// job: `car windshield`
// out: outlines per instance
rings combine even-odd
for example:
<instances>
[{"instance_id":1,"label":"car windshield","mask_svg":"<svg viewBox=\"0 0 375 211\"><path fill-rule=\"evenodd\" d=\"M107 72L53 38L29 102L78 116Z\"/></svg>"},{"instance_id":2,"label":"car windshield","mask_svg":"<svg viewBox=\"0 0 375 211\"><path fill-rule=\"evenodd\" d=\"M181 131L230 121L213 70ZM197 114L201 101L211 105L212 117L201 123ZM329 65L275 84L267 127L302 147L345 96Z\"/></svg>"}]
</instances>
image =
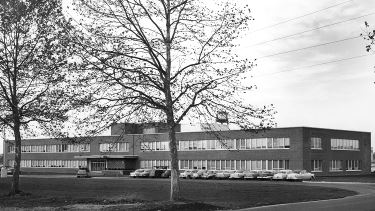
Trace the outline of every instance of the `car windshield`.
<instances>
[{"instance_id":1,"label":"car windshield","mask_svg":"<svg viewBox=\"0 0 375 211\"><path fill-rule=\"evenodd\" d=\"M145 170L141 169L138 169L134 172L143 172Z\"/></svg>"}]
</instances>

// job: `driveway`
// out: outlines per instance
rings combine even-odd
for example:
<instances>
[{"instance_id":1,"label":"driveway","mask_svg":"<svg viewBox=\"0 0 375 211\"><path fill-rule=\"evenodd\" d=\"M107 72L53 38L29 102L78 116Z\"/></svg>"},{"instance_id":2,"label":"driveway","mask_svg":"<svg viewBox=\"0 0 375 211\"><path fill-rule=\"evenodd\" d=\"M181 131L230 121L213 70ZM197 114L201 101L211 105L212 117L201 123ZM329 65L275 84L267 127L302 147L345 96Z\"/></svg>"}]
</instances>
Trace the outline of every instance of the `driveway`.
<instances>
[{"instance_id":1,"label":"driveway","mask_svg":"<svg viewBox=\"0 0 375 211\"><path fill-rule=\"evenodd\" d=\"M364 211L371 211L375 210L375 183L363 183L329 182L307 182L306 185L338 188L351 190L355 191L359 193L358 195L337 199L325 200L306 202L293 203L287 204L282 204L266 206L252 208L240 209L240 211L277 211L281 210L296 211L314 211L318 210L323 211L330 211L334 210L347 211L359 210Z\"/></svg>"}]
</instances>

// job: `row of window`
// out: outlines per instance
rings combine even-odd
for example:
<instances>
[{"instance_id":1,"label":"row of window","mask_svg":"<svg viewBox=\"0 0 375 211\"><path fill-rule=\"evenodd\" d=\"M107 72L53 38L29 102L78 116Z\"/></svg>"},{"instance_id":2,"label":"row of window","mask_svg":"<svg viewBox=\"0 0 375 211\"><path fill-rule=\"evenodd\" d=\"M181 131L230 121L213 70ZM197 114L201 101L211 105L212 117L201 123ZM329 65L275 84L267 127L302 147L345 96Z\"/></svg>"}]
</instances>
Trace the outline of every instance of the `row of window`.
<instances>
[{"instance_id":1,"label":"row of window","mask_svg":"<svg viewBox=\"0 0 375 211\"><path fill-rule=\"evenodd\" d=\"M251 149L271 149L290 148L290 142L289 138L261 138L259 139L239 139L217 140L207 140L185 141L179 141L178 151L183 151L209 150L225 150L238 149L242 150ZM150 142L141 142L141 150L146 151L169 151L169 141L161 141L159 142L155 141Z\"/></svg>"},{"instance_id":2,"label":"row of window","mask_svg":"<svg viewBox=\"0 0 375 211\"><path fill-rule=\"evenodd\" d=\"M41 153L45 152L49 153L62 152L90 152L90 144L51 144L49 145L22 145L21 148L21 152L24 153ZM11 153L15 153L15 146L13 145L9 145L8 152Z\"/></svg>"},{"instance_id":3,"label":"row of window","mask_svg":"<svg viewBox=\"0 0 375 211\"><path fill-rule=\"evenodd\" d=\"M359 160L346 160L346 171L360 171L361 169L361 161ZM329 161L329 171L343 171L343 165L342 165L344 161L340 160L333 160ZM311 160L311 171L320 172L324 171L323 170L322 165L323 167L323 161L321 160Z\"/></svg>"},{"instance_id":4,"label":"row of window","mask_svg":"<svg viewBox=\"0 0 375 211\"><path fill-rule=\"evenodd\" d=\"M87 161L83 160L21 160L21 167L26 167L45 168L86 168L87 166ZM14 166L14 160L8 160L8 165L10 166Z\"/></svg>"},{"instance_id":5,"label":"row of window","mask_svg":"<svg viewBox=\"0 0 375 211\"><path fill-rule=\"evenodd\" d=\"M210 150L225 150L238 149L242 150L253 149L286 149L290 148L290 138L261 138L257 139L239 139L217 140L179 141L178 150L183 151ZM21 145L21 153L40 153L45 152L49 153L62 152L90 152L90 144L53 144L49 145ZM331 139L331 150L359 150L359 140L337 139ZM129 152L129 143L125 142L116 142L114 143L100 143L99 146L100 152ZM169 141L153 141L151 142L141 142L141 151L169 151ZM311 140L311 149L322 149L322 142L321 138L313 137ZM8 150L9 153L14 153L15 149L14 145L9 145Z\"/></svg>"},{"instance_id":6,"label":"row of window","mask_svg":"<svg viewBox=\"0 0 375 211\"><path fill-rule=\"evenodd\" d=\"M289 169L289 160L179 160L179 169L198 169L219 170L274 170ZM152 168L158 166L163 166L170 167L170 161L166 160L143 160L139 163L141 168Z\"/></svg>"},{"instance_id":7,"label":"row of window","mask_svg":"<svg viewBox=\"0 0 375 211\"><path fill-rule=\"evenodd\" d=\"M114 143L101 143L99 146L100 153L101 152L128 152L129 150L129 143L125 142L116 142Z\"/></svg>"},{"instance_id":8,"label":"row of window","mask_svg":"<svg viewBox=\"0 0 375 211\"><path fill-rule=\"evenodd\" d=\"M340 139L331 139L331 150L359 150L359 140ZM311 149L322 149L322 142L321 138L318 138L314 137L312 138L311 139Z\"/></svg>"},{"instance_id":9,"label":"row of window","mask_svg":"<svg viewBox=\"0 0 375 211\"><path fill-rule=\"evenodd\" d=\"M359 141L357 140L338 139L337 139L331 139L331 149L334 150L359 150Z\"/></svg>"}]
</instances>

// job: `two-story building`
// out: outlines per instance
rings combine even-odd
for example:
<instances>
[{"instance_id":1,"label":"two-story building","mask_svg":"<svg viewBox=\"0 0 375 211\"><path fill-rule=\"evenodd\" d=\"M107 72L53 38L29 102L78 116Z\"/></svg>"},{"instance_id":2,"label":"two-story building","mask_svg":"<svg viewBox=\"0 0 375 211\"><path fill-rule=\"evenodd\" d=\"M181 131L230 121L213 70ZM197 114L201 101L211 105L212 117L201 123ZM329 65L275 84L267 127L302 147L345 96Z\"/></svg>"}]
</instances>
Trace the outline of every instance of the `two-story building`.
<instances>
[{"instance_id":1,"label":"two-story building","mask_svg":"<svg viewBox=\"0 0 375 211\"><path fill-rule=\"evenodd\" d=\"M265 130L242 131L236 130L188 132L177 132L179 169L208 169L225 170L229 169L258 170L303 169L313 172L317 175L342 175L369 174L371 166L371 133L363 132L304 127L290 127ZM118 124L111 127L111 136L100 136L73 140L45 139L33 139L23 140L21 149L22 153L21 171L25 173L75 173L80 166L95 172L124 172L139 168L152 168L160 166L170 167L170 161L168 135L165 127L159 125L146 127L134 124ZM5 164L12 166L14 162L14 146L11 140L4 143Z\"/></svg>"}]
</instances>

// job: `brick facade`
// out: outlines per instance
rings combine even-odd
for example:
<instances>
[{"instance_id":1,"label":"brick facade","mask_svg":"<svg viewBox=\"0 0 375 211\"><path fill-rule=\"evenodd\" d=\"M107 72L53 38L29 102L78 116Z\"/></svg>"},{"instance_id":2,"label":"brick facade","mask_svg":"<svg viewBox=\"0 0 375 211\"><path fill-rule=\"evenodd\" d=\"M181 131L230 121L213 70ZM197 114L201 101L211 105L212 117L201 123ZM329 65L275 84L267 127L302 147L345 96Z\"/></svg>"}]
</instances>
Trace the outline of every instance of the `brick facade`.
<instances>
[{"instance_id":1,"label":"brick facade","mask_svg":"<svg viewBox=\"0 0 375 211\"><path fill-rule=\"evenodd\" d=\"M221 162L230 161L233 163L231 167L238 168L239 163L248 162L256 160L266 162L276 160L288 161L289 169L304 169L312 172L312 160L318 160L322 162L322 167L321 171L313 172L317 175L343 175L366 174L370 174L371 158L371 134L367 132L361 132L315 128L301 127L293 127L289 128L279 128L263 131L252 131L248 132L242 131L200 132L179 132L175 135L179 141L210 140L234 140L235 146L233 149L210 150L211 149L197 150L179 151L179 160L183 160L198 161L207 165L208 160L216 160ZM93 166L92 162L97 162L99 166L101 161L105 162L105 168L109 167L111 162L116 166L123 164L122 170L129 170L139 168L142 162L166 161L170 160L169 151L141 150L141 142L157 142L168 141L168 135L165 133L151 134L142 134L139 129L135 130L133 126L126 129L132 132L137 131L136 135L125 133L120 136L115 134L118 128L112 129L114 135L110 136L100 136L87 139L82 139L81 143L90 143L90 152L28 152L22 153L22 159L25 163L20 171L27 172L52 173L76 173L77 166L72 167L68 165L78 165L65 162L67 160L72 161L76 160L87 161L87 166L90 170ZM244 149L240 149L239 145L240 139L260 139L263 138L288 138L290 145L286 148ZM359 150L331 150L331 139L339 139L358 140L359 146ZM22 145L41 145L76 144L71 142L53 139L31 139L22 141ZM127 151L115 152L100 152L99 147L101 143L119 143L127 142ZM13 143L10 141L4 142L5 162L6 165L14 159L14 153L9 153L9 146ZM311 149L311 137L321 138L321 149ZM330 170L330 162L337 159L341 164L342 170L336 171ZM347 171L346 164L351 160L360 164L360 169ZM50 160L55 160L58 164L53 167L48 166ZM34 165L32 160L42 160L38 166L27 166ZM27 159L31 164L26 163Z\"/></svg>"}]
</instances>

